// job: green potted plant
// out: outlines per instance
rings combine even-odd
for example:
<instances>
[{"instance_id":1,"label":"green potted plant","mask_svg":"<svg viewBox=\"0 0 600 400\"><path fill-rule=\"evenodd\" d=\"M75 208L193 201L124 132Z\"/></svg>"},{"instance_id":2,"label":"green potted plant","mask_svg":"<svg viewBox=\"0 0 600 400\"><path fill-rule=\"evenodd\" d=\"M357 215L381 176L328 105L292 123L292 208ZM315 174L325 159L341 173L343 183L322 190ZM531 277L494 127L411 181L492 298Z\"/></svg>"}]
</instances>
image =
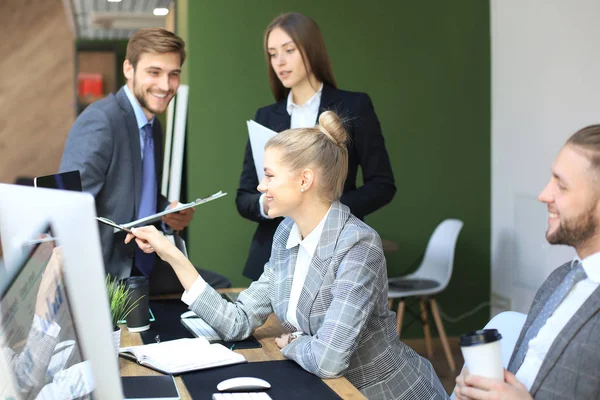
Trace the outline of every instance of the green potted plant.
<instances>
[{"instance_id":1,"label":"green potted plant","mask_svg":"<svg viewBox=\"0 0 600 400\"><path fill-rule=\"evenodd\" d=\"M125 320L126 318L137 306L141 297L132 302L131 294L124 281L113 278L107 274L106 279L106 288L108 297L113 329L113 339L118 352L120 345L121 328L118 325L120 321Z\"/></svg>"}]
</instances>

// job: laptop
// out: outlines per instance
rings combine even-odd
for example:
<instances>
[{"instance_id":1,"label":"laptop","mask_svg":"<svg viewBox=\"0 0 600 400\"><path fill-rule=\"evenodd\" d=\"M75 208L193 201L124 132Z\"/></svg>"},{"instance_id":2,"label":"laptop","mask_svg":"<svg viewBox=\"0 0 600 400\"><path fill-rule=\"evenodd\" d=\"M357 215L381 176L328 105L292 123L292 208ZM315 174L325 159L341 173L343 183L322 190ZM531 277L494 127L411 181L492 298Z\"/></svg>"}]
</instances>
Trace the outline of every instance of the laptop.
<instances>
[{"instance_id":1,"label":"laptop","mask_svg":"<svg viewBox=\"0 0 600 400\"><path fill-rule=\"evenodd\" d=\"M34 178L34 187L56 189L77 191L82 192L82 184L80 172L76 170L44 176L39 176Z\"/></svg>"}]
</instances>

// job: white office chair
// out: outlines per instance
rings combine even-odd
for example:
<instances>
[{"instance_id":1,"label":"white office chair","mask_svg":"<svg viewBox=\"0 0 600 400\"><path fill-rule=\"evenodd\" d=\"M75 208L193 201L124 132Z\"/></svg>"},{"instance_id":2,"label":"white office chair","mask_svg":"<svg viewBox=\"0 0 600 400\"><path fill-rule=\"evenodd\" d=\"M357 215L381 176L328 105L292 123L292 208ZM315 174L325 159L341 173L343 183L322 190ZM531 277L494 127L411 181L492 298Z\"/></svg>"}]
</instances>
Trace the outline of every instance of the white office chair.
<instances>
[{"instance_id":1,"label":"white office chair","mask_svg":"<svg viewBox=\"0 0 600 400\"><path fill-rule=\"evenodd\" d=\"M501 343L501 347L503 367L507 368L515 346L527 317L527 314L513 311L506 311L496 315L485 325L484 329L497 329L502 336ZM455 398L453 390L451 397L451 400Z\"/></svg>"},{"instance_id":2,"label":"white office chair","mask_svg":"<svg viewBox=\"0 0 600 400\"><path fill-rule=\"evenodd\" d=\"M513 351L527 317L527 314L513 311L507 311L499 313L495 316L485 325L484 329L497 329L502 336L501 343L503 367L507 368Z\"/></svg>"},{"instance_id":3,"label":"white office chair","mask_svg":"<svg viewBox=\"0 0 600 400\"><path fill-rule=\"evenodd\" d=\"M388 297L392 306L393 299L399 299L397 310L397 329L399 336L401 332L405 308L405 299L409 297L420 297L420 313L419 317L424 331L427 355L430 359L433 354L431 340L430 328L428 323L426 303L429 296L429 301L434 320L440 337L449 366L451 371L455 371L455 366L436 301L432 296L441 292L447 287L452 274L456 242L463 225L462 221L455 219L446 219L437 226L429 240L422 263L415 273L400 277L388 278Z\"/></svg>"}]
</instances>

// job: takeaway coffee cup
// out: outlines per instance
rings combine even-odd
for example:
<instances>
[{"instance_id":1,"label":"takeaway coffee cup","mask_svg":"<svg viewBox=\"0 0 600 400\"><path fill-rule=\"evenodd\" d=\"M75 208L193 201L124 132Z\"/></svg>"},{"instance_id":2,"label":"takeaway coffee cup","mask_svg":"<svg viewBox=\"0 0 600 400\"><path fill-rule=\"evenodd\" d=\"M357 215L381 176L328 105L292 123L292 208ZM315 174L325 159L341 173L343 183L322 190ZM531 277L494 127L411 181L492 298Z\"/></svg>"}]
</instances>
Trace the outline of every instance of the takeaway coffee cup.
<instances>
[{"instance_id":1,"label":"takeaway coffee cup","mask_svg":"<svg viewBox=\"0 0 600 400\"><path fill-rule=\"evenodd\" d=\"M501 346L501 334L495 329L485 329L471 332L460 336L460 346L469 374L477 375L497 380L504 381L504 370L502 361Z\"/></svg>"},{"instance_id":2,"label":"takeaway coffee cup","mask_svg":"<svg viewBox=\"0 0 600 400\"><path fill-rule=\"evenodd\" d=\"M137 301L137 306L129 313L126 319L128 330L132 332L139 332L148 330L150 326L149 321L149 282L145 276L134 276L127 279L127 287L130 292L130 304L135 304Z\"/></svg>"}]
</instances>

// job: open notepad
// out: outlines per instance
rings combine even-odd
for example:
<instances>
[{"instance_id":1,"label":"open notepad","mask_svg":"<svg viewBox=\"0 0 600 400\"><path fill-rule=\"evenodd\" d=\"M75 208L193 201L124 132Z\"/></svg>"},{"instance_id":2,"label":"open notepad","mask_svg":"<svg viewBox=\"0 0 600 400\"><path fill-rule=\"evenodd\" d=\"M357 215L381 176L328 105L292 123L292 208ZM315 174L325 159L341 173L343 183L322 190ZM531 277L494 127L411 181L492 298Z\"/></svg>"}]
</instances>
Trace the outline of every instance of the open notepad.
<instances>
[{"instance_id":1,"label":"open notepad","mask_svg":"<svg viewBox=\"0 0 600 400\"><path fill-rule=\"evenodd\" d=\"M196 338L186 338L139 346L125 347L119 349L119 353L122 357L133 359L140 364L166 374L179 374L185 372L216 367L226 365L242 363L246 362L245 356L232 351L220 344L211 344L203 337Z\"/></svg>"},{"instance_id":2,"label":"open notepad","mask_svg":"<svg viewBox=\"0 0 600 400\"><path fill-rule=\"evenodd\" d=\"M203 204L227 195L228 194L220 191L206 198L199 198L194 201L187 203L181 203L177 206L149 216L124 224L119 224L109 219L102 217L96 217L97 220L105 224L113 227L115 232L122 230L128 232L129 232L130 228L151 224L159 220L162 216L177 212Z\"/></svg>"}]
</instances>

